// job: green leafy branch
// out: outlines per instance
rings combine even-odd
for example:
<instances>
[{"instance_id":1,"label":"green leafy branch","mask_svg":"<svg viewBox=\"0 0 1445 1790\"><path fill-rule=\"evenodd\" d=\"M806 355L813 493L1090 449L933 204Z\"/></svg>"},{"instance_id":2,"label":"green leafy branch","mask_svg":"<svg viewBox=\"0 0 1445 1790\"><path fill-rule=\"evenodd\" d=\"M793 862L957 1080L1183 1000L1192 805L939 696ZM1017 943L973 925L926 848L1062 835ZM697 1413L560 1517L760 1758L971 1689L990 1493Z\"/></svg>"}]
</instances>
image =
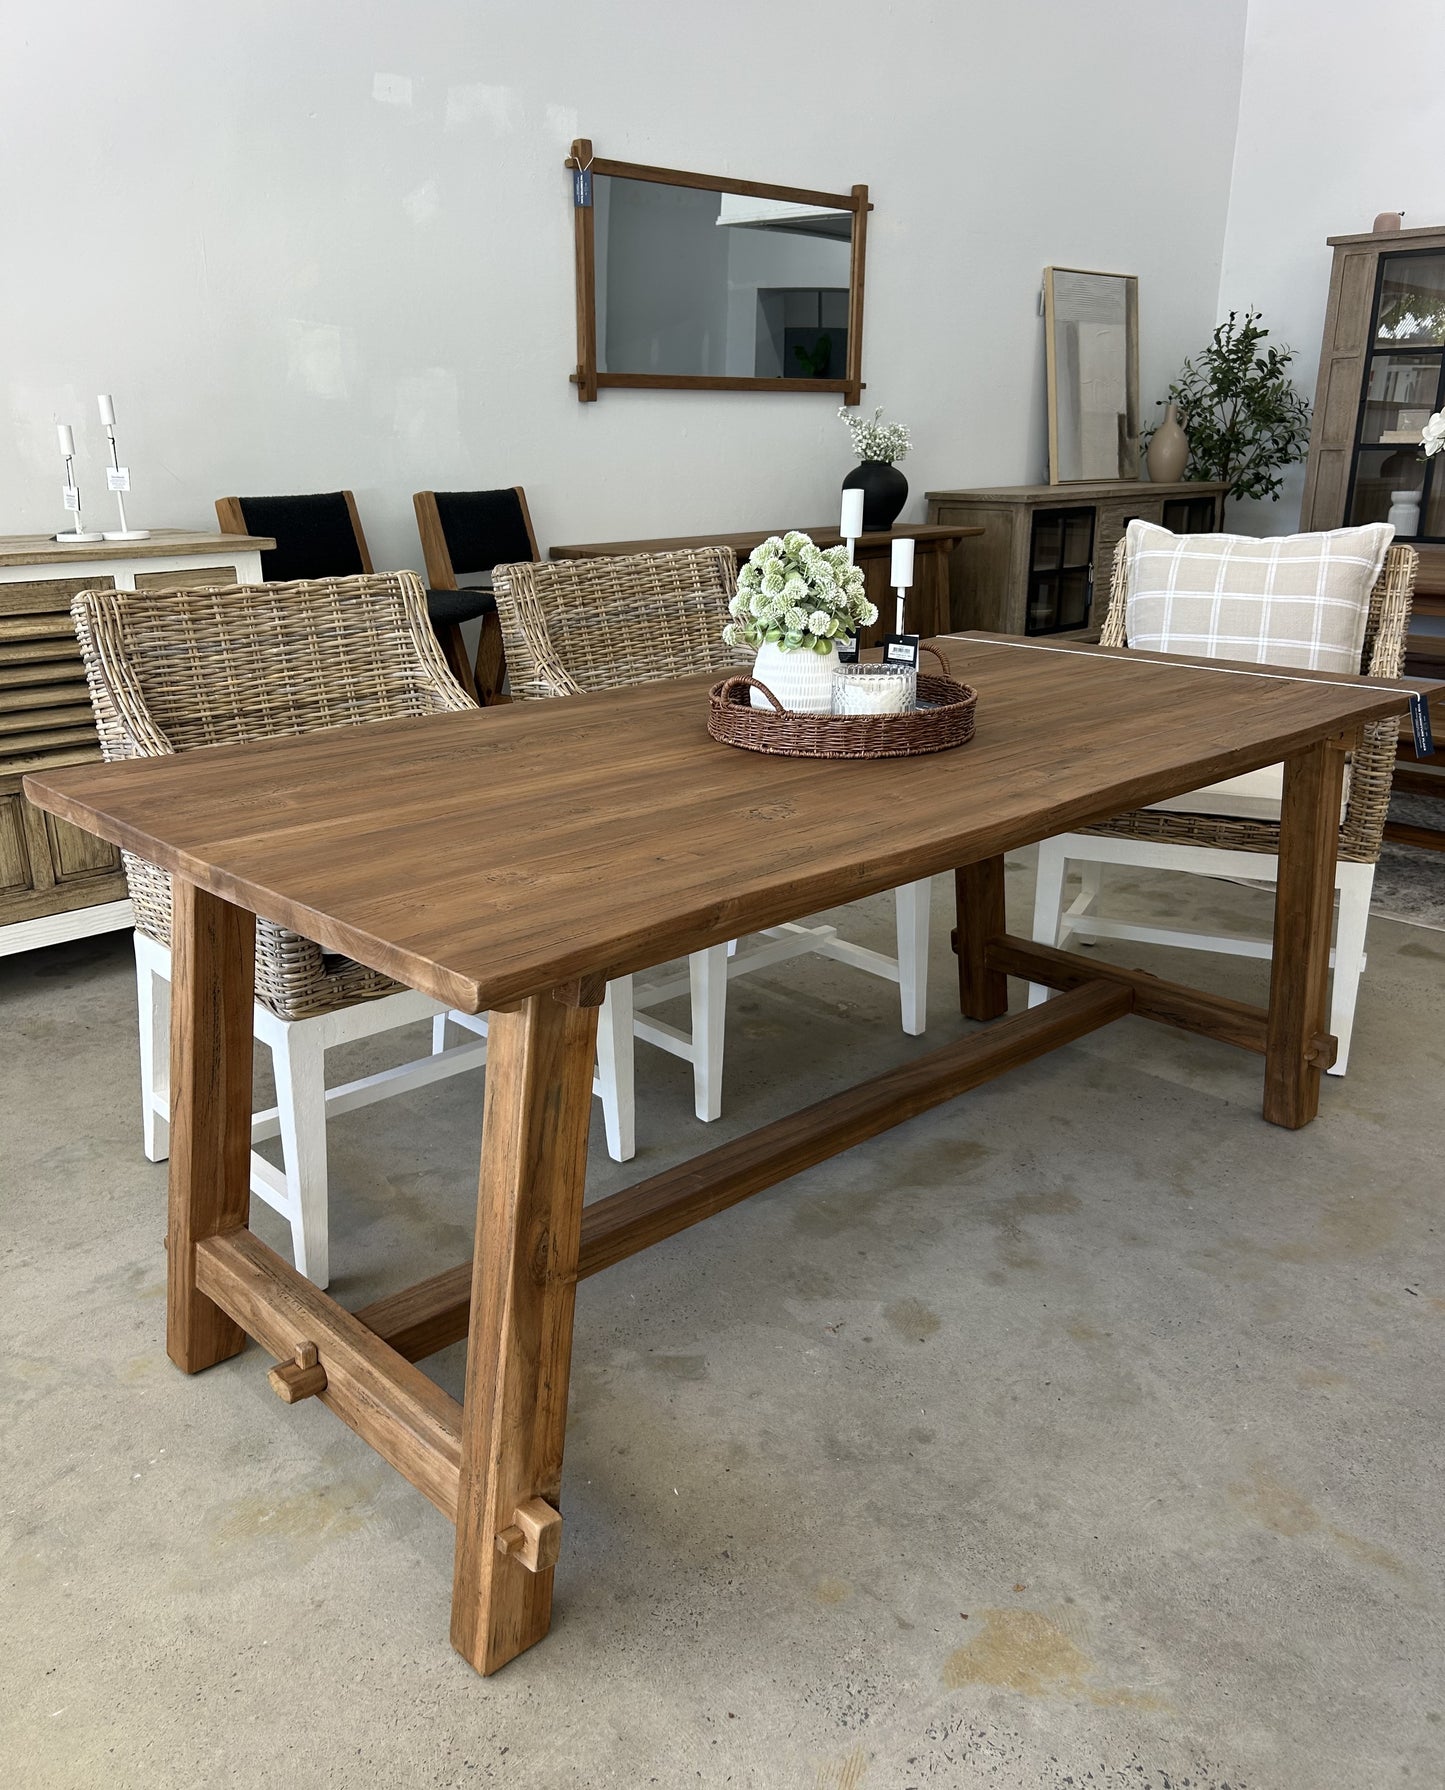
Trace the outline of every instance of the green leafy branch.
<instances>
[{"instance_id":1,"label":"green leafy branch","mask_svg":"<svg viewBox=\"0 0 1445 1790\"><path fill-rule=\"evenodd\" d=\"M1285 346L1264 346L1269 333L1259 322L1260 313L1251 307L1242 318L1234 311L1214 330L1210 346L1185 364L1163 401L1176 404L1191 444L1186 478L1226 483L1228 498L1277 499L1282 487L1281 469L1304 458L1309 443L1310 407L1288 376L1294 352Z\"/></svg>"}]
</instances>

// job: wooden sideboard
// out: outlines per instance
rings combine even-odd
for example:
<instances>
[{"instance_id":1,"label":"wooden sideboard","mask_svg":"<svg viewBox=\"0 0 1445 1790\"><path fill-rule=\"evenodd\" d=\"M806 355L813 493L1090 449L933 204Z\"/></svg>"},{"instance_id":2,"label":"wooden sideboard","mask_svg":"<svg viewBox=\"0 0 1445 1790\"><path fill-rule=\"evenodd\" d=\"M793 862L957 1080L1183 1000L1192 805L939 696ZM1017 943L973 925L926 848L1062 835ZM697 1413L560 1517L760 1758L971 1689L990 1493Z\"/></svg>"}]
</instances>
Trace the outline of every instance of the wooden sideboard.
<instances>
[{"instance_id":1,"label":"wooden sideboard","mask_svg":"<svg viewBox=\"0 0 1445 1790\"><path fill-rule=\"evenodd\" d=\"M869 599L879 608L879 622L860 637L864 646L874 645L893 628L895 614L889 579L892 541L903 537L916 542L914 582L905 603L905 622L909 630L929 638L950 632L954 626L950 596L950 556L963 539L983 532L979 525L949 523L902 525L891 530L861 535L855 544L855 563L865 571ZM786 533L791 525L775 528L674 537L553 546L552 559L582 559L677 551L709 546L729 546L741 562L770 535ZM802 528L817 546L827 548L843 544L836 525Z\"/></svg>"},{"instance_id":2,"label":"wooden sideboard","mask_svg":"<svg viewBox=\"0 0 1445 1790\"><path fill-rule=\"evenodd\" d=\"M1116 544L1130 519L1148 520L1182 533L1216 532L1220 525L1224 484L1190 481L1171 484L1116 480L927 492L929 523L970 527L984 538L952 556L953 626L1016 634L1094 637L1098 628L1094 601L1097 587L1101 617Z\"/></svg>"},{"instance_id":3,"label":"wooden sideboard","mask_svg":"<svg viewBox=\"0 0 1445 1790\"><path fill-rule=\"evenodd\" d=\"M25 773L100 757L87 687L68 606L77 591L98 588L141 589L259 581L261 552L275 545L270 539L174 530L155 530L147 540L66 544L44 536L0 537L0 955L131 925L131 915L118 853L112 846L28 804L20 791Z\"/></svg>"}]
</instances>

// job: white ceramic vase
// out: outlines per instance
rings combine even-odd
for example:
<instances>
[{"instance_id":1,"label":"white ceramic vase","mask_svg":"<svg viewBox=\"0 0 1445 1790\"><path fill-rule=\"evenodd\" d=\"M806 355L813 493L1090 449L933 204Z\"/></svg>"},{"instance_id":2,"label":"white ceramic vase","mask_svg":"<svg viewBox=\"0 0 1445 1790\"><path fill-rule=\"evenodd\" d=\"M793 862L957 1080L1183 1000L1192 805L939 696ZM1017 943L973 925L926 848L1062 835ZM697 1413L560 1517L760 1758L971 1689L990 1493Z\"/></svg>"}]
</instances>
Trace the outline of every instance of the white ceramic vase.
<instances>
[{"instance_id":1,"label":"white ceramic vase","mask_svg":"<svg viewBox=\"0 0 1445 1790\"><path fill-rule=\"evenodd\" d=\"M809 714L830 714L832 705L832 680L839 663L836 645L823 655L809 649L785 651L775 643L765 642L757 651L752 676L770 689L787 710ZM768 699L755 689L749 691L753 708L771 709Z\"/></svg>"},{"instance_id":2,"label":"white ceramic vase","mask_svg":"<svg viewBox=\"0 0 1445 1790\"><path fill-rule=\"evenodd\" d=\"M1413 538L1418 532L1419 527L1422 493L1420 489L1401 489L1390 492L1391 504L1388 514L1388 521L1394 527L1397 538Z\"/></svg>"}]
</instances>

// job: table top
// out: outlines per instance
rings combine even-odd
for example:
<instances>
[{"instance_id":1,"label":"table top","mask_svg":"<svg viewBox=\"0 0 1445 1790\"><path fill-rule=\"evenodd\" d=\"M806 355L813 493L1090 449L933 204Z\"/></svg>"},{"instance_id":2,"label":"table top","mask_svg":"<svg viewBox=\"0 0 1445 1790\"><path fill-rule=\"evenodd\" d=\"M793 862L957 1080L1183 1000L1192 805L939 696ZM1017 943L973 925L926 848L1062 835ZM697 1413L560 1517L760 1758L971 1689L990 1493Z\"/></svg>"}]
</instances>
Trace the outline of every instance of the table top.
<instances>
[{"instance_id":1,"label":"table top","mask_svg":"<svg viewBox=\"0 0 1445 1790\"><path fill-rule=\"evenodd\" d=\"M551 559L577 559L611 557L681 550L722 545L743 556L769 537L789 532L786 526L774 529L759 529L736 532L723 531L691 536L561 545L550 548ZM918 523L865 533L856 539L859 548L880 547L905 537L923 543L952 542L985 532L980 526ZM842 544L844 538L836 524L803 528L817 546L826 548Z\"/></svg>"},{"instance_id":2,"label":"table top","mask_svg":"<svg viewBox=\"0 0 1445 1790\"><path fill-rule=\"evenodd\" d=\"M825 761L759 755L714 742L705 731L707 676L588 695L383 723L144 760L61 768L26 778L31 801L220 895L466 1011L485 1011L593 971L617 976L847 900L860 898L1271 762L1316 740L1406 709L1406 687L1317 674L1226 676L1213 664L1079 646L1046 648L965 635L942 642L954 673L979 691L977 737L963 749L903 760Z\"/></svg>"},{"instance_id":3,"label":"table top","mask_svg":"<svg viewBox=\"0 0 1445 1790\"><path fill-rule=\"evenodd\" d=\"M147 539L126 541L60 542L47 535L0 536L0 566L61 563L71 561L127 560L221 552L268 551L276 546L272 538L207 531L154 529Z\"/></svg>"}]
</instances>

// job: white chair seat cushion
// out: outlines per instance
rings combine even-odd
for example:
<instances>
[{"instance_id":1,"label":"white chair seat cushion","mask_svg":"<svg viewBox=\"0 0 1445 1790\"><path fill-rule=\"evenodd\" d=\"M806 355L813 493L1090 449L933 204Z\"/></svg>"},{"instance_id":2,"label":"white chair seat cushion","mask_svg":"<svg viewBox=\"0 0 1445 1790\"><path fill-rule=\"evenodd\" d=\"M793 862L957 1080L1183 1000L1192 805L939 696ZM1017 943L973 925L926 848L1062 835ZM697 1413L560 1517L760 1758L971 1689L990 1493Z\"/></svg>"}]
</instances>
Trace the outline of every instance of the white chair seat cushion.
<instances>
[{"instance_id":1,"label":"white chair seat cushion","mask_svg":"<svg viewBox=\"0 0 1445 1790\"><path fill-rule=\"evenodd\" d=\"M1343 673L1359 673L1371 593L1394 533L1389 523L1282 537L1258 538L1228 535L1179 535L1136 518L1127 527L1128 588L1126 630L1129 645L1137 649Z\"/></svg>"},{"instance_id":2,"label":"white chair seat cushion","mask_svg":"<svg viewBox=\"0 0 1445 1790\"><path fill-rule=\"evenodd\" d=\"M1254 770L1150 805L1152 809L1261 821L1278 821L1281 812L1284 766L1280 763ZM1350 771L1346 766L1341 807L1341 822L1348 799Z\"/></svg>"}]
</instances>

